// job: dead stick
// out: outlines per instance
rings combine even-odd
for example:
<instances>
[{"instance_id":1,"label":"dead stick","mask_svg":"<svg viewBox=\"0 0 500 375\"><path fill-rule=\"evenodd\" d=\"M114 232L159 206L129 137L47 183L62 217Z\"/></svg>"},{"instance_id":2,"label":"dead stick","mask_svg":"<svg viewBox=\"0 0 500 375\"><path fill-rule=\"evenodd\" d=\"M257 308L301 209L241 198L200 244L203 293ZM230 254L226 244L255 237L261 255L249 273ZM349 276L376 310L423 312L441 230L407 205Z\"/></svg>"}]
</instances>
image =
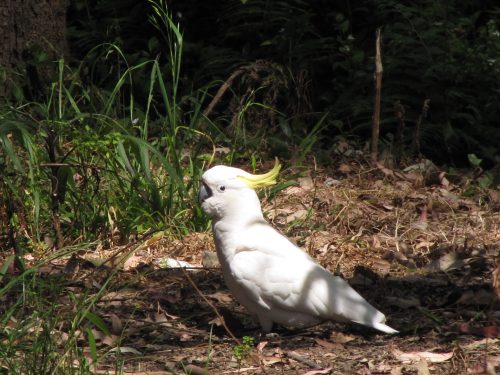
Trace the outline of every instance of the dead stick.
<instances>
[{"instance_id":1,"label":"dead stick","mask_svg":"<svg viewBox=\"0 0 500 375\"><path fill-rule=\"evenodd\" d=\"M241 341L237 338L227 326L223 317L216 308L201 291L197 286L189 275L187 271L182 267L181 268L184 274L193 287L202 298L211 308L215 313L221 322L224 328L229 335L237 344L237 345L241 345Z\"/></svg>"},{"instance_id":2,"label":"dead stick","mask_svg":"<svg viewBox=\"0 0 500 375\"><path fill-rule=\"evenodd\" d=\"M417 121L415 128L413 143L412 151L418 155L419 157L420 155L420 133L421 125L423 120L427 115L427 114L429 107L430 99L425 99L423 103L422 109Z\"/></svg>"},{"instance_id":3,"label":"dead stick","mask_svg":"<svg viewBox=\"0 0 500 375\"><path fill-rule=\"evenodd\" d=\"M237 345L242 345L241 341L236 337L228 327L225 322L224 318L217 309L207 298L197 286L189 275L187 271L182 267L183 272L186 277L190 283L197 292L202 298L211 308L215 313L221 322L224 328L231 338L235 341ZM254 349L252 355L251 353L251 358L258 363L260 367L264 374L267 374L260 360L258 353Z\"/></svg>"},{"instance_id":4,"label":"dead stick","mask_svg":"<svg viewBox=\"0 0 500 375\"><path fill-rule=\"evenodd\" d=\"M293 351L289 352L287 352L287 356L293 359L303 363L309 366L310 367L315 369L320 367L318 364L311 360L304 357Z\"/></svg>"},{"instance_id":5,"label":"dead stick","mask_svg":"<svg viewBox=\"0 0 500 375\"><path fill-rule=\"evenodd\" d=\"M376 39L375 70L374 78L375 82L375 93L374 110L372 122L371 150L371 161L374 166L378 159L378 144L380 127L381 97L381 91L383 68L382 63L380 42L381 38L381 30L379 27L376 32Z\"/></svg>"},{"instance_id":6,"label":"dead stick","mask_svg":"<svg viewBox=\"0 0 500 375\"><path fill-rule=\"evenodd\" d=\"M215 106L220 100L223 95L232 84L233 81L246 70L245 67L238 69L231 74L231 75L223 84L219 89L215 96L210 103L203 113L203 114L206 118L211 112Z\"/></svg>"}]
</instances>

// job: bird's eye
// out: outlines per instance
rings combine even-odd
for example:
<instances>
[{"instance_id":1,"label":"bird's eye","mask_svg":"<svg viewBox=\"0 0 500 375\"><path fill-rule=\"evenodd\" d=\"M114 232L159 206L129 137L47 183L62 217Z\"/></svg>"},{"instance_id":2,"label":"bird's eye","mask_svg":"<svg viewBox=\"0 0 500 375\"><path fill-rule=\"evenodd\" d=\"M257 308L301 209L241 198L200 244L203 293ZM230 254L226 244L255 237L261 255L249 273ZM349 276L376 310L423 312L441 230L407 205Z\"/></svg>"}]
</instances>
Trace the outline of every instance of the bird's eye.
<instances>
[{"instance_id":1,"label":"bird's eye","mask_svg":"<svg viewBox=\"0 0 500 375\"><path fill-rule=\"evenodd\" d=\"M218 190L222 192L225 191L226 187L224 185L220 185L218 188Z\"/></svg>"}]
</instances>

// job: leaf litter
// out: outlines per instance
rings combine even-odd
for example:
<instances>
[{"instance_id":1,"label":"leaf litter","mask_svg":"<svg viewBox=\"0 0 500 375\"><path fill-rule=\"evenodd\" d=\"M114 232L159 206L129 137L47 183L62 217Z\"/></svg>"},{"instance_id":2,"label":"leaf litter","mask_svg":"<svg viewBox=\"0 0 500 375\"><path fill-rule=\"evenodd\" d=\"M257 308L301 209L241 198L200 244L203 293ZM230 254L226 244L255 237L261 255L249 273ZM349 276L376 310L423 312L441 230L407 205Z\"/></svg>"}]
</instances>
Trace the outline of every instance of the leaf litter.
<instances>
[{"instance_id":1,"label":"leaf litter","mask_svg":"<svg viewBox=\"0 0 500 375\"><path fill-rule=\"evenodd\" d=\"M124 373L163 374L185 373L234 374L494 374L500 371L499 319L500 273L500 217L496 195L490 190L477 189L474 197L463 195L471 182L451 182L438 172L436 182L428 183L428 176L416 170L394 171L384 166L374 169L345 159L329 168L301 174L296 184L284 190L271 201L263 200L265 213L268 220L331 271L344 277L373 304L388 316L389 324L402 332L394 336L379 334L359 326L327 323L299 331L289 331L277 328L278 335L268 337L262 335L243 307L236 303L226 288L216 261L211 236L206 233L192 233L179 240L160 236L144 240L130 253L130 247L93 250L60 263L54 262L40 271L47 277L63 274L70 280L73 293L83 293L86 287L96 291L111 273L117 270L112 283L99 299L94 312L104 319L111 331L106 335L95 327L92 332L100 349L108 352L106 360L101 360L98 374L112 368L118 355L124 360ZM259 365L249 358L235 359L234 348L241 344L234 341L225 326L237 337L251 336L256 338L256 353L260 360ZM64 337L64 329L56 333Z\"/></svg>"}]
</instances>

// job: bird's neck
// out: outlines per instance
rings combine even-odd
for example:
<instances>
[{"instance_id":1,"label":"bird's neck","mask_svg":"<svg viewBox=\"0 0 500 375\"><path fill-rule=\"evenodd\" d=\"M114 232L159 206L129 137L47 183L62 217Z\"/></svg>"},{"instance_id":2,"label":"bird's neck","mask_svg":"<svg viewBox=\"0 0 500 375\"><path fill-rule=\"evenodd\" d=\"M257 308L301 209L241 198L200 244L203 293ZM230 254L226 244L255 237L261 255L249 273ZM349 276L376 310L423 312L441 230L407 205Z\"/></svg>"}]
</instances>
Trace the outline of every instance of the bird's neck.
<instances>
[{"instance_id":1,"label":"bird's neck","mask_svg":"<svg viewBox=\"0 0 500 375\"><path fill-rule=\"evenodd\" d=\"M217 253L220 262L223 269L227 269L233 257L241 248L242 239L247 235L245 232L254 225L260 223L265 223L265 220L261 212L260 215L256 215L252 217L247 215L245 218L235 218L235 220L229 220L229 218L212 222L212 226Z\"/></svg>"},{"instance_id":2,"label":"bird's neck","mask_svg":"<svg viewBox=\"0 0 500 375\"><path fill-rule=\"evenodd\" d=\"M225 215L224 217L217 219L212 219L212 225L214 234L230 232L236 235L240 230L244 230L250 227L251 225L265 221L264 217L260 208L258 211L254 210L253 211L247 210L239 211L238 214Z\"/></svg>"},{"instance_id":3,"label":"bird's neck","mask_svg":"<svg viewBox=\"0 0 500 375\"><path fill-rule=\"evenodd\" d=\"M212 218L212 227L216 246L219 258L222 264L229 261L238 249L238 245L241 241L242 236L246 235L249 229L255 225L265 223L265 220L257 197L255 195L255 202L250 196L248 200L240 200L238 206L234 206L231 210L221 217L217 218Z\"/></svg>"}]
</instances>

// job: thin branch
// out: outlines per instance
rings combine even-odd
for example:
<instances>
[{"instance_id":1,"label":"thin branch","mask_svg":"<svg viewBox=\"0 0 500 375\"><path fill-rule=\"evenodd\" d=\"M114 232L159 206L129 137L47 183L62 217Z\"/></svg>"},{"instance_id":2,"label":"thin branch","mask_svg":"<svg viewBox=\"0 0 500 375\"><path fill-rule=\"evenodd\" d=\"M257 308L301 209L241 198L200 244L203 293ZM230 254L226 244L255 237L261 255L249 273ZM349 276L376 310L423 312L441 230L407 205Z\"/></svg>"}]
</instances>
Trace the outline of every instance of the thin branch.
<instances>
[{"instance_id":1,"label":"thin branch","mask_svg":"<svg viewBox=\"0 0 500 375\"><path fill-rule=\"evenodd\" d=\"M204 110L203 114L205 117L209 117L208 116L224 94L230 87L235 79L240 75L247 70L246 67L242 67L233 72L230 76L223 84L219 89L218 91L206 109Z\"/></svg>"},{"instance_id":2,"label":"thin branch","mask_svg":"<svg viewBox=\"0 0 500 375\"><path fill-rule=\"evenodd\" d=\"M421 155L420 142L422 121L426 118L429 107L430 101L430 99L425 99L423 103L422 109L417 121L415 128L415 129L412 148L413 153L418 155L419 156Z\"/></svg>"},{"instance_id":3,"label":"thin branch","mask_svg":"<svg viewBox=\"0 0 500 375\"><path fill-rule=\"evenodd\" d=\"M238 345L242 345L241 341L236 337L228 327L225 322L224 318L219 312L217 309L208 299L198 287L194 282L186 270L182 267L181 268L184 274L190 283L197 292L202 298L211 308L215 313L221 322L224 328L229 335L237 344Z\"/></svg>"},{"instance_id":4,"label":"thin branch","mask_svg":"<svg viewBox=\"0 0 500 375\"><path fill-rule=\"evenodd\" d=\"M406 125L405 120L406 113L405 109L400 100L397 100L394 105L394 110L396 117L398 121L398 126L397 130L396 135L393 141L393 157L396 165L399 165L403 156L403 142L405 129Z\"/></svg>"},{"instance_id":5,"label":"thin branch","mask_svg":"<svg viewBox=\"0 0 500 375\"><path fill-rule=\"evenodd\" d=\"M214 312L222 324L224 328L230 337L234 340L237 345L242 345L241 341L235 336L226 324L224 318L217 309L208 299L198 287L194 282L187 271L182 267L183 272L186 277L195 290L210 307ZM264 374L267 374L258 354L256 350L253 348L250 358L251 358L258 363L260 368Z\"/></svg>"},{"instance_id":6,"label":"thin branch","mask_svg":"<svg viewBox=\"0 0 500 375\"><path fill-rule=\"evenodd\" d=\"M322 367L315 362L311 360L300 355L294 351L291 351L286 353L286 355L290 358L303 363L314 369L315 369Z\"/></svg>"}]
</instances>

